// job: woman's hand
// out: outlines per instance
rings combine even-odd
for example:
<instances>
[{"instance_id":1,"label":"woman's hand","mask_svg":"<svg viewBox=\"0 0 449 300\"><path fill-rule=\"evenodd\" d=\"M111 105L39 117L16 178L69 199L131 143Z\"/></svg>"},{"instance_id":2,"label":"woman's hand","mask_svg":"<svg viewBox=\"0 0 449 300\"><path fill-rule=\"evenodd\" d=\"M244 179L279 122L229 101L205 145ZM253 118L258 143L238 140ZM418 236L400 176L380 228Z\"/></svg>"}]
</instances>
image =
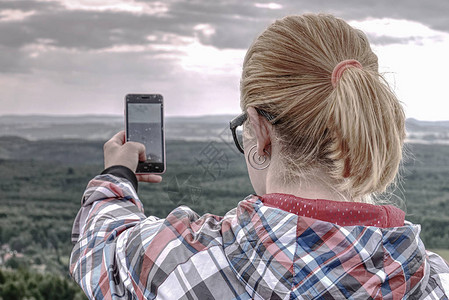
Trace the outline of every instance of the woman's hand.
<instances>
[{"instance_id":1,"label":"woman's hand","mask_svg":"<svg viewBox=\"0 0 449 300\"><path fill-rule=\"evenodd\" d=\"M145 147L143 144L135 142L125 142L125 131L120 131L104 144L104 165L105 169L112 166L117 165L125 166L135 172L139 161L146 161L146 154ZM138 181L158 183L162 181L162 177L158 175L148 174L143 175L141 174L136 174Z\"/></svg>"}]
</instances>

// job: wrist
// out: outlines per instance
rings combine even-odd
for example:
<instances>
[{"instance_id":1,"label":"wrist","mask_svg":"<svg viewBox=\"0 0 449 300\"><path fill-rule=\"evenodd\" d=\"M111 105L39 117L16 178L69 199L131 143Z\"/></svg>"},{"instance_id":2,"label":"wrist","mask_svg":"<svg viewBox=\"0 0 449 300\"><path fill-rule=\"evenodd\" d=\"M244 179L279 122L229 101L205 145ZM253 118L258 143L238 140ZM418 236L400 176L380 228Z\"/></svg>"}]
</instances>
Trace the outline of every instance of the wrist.
<instances>
[{"instance_id":1,"label":"wrist","mask_svg":"<svg viewBox=\"0 0 449 300\"><path fill-rule=\"evenodd\" d=\"M101 173L102 175L104 174L108 174L112 175L126 179L131 182L131 183L136 191L137 191L138 187L138 181L136 176L134 172L129 167L122 165L114 165L104 169Z\"/></svg>"}]
</instances>

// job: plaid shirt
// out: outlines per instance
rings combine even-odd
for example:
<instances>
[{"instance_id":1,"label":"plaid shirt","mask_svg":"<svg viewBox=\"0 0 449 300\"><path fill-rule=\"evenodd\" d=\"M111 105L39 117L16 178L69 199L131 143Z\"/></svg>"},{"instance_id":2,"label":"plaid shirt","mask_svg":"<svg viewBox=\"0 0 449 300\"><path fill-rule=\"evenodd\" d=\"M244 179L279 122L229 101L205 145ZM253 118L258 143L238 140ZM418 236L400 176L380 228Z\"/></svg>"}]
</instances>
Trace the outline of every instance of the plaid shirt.
<instances>
[{"instance_id":1,"label":"plaid shirt","mask_svg":"<svg viewBox=\"0 0 449 300\"><path fill-rule=\"evenodd\" d=\"M279 209L265 206L257 196L249 196L223 217L207 214L201 217L187 207L181 206L173 211L164 219L144 216L142 206L132 185L128 180L111 175L99 175L90 182L84 194L82 207L75 220L72 238L76 244L72 252L70 266L71 274L91 299L449 299L449 266L437 255L426 251L419 237L420 227L409 223L401 227L381 228L370 226L341 226L327 222L299 216Z\"/></svg>"}]
</instances>

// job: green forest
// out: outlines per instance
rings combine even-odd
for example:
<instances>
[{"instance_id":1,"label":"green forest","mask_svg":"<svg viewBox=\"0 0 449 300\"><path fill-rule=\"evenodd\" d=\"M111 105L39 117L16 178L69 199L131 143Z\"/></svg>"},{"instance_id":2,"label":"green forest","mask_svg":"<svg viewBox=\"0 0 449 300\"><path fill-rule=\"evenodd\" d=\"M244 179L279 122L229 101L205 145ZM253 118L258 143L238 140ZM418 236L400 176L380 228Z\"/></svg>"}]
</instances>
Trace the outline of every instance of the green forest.
<instances>
[{"instance_id":1,"label":"green forest","mask_svg":"<svg viewBox=\"0 0 449 300\"><path fill-rule=\"evenodd\" d=\"M80 199L89 180L102 171L102 155L103 141L65 140L28 141L20 138L0 137L0 153L16 153L9 158L0 160L0 299L85 299L83 292L71 279L68 273L69 256L72 246L70 239L72 223L80 206ZM165 216L178 205L188 205L200 214L208 212L220 215L224 214L252 191L243 157L230 144L216 141L203 142L169 141L167 143L167 170L160 184L139 184L139 195L144 205L146 215ZM405 210L407 220L422 224L422 238L427 248L435 250L449 260L449 145L407 144L406 158L401 168L401 177L395 188L384 197Z\"/></svg>"}]
</instances>

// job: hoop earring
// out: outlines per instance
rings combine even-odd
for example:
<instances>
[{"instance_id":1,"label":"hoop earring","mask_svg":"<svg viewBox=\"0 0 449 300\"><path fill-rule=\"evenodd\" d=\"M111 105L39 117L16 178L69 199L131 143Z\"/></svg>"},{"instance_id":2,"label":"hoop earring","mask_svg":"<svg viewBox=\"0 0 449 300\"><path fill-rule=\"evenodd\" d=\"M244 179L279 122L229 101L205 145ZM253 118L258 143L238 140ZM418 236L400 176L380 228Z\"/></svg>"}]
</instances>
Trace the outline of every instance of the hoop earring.
<instances>
[{"instance_id":1,"label":"hoop earring","mask_svg":"<svg viewBox=\"0 0 449 300\"><path fill-rule=\"evenodd\" d=\"M247 156L248 161L251 167L257 170L263 170L267 168L270 165L271 159L270 153L266 150L264 148L264 152L268 155L259 156L256 151L252 151L256 149L257 145L253 145L249 150Z\"/></svg>"}]
</instances>

